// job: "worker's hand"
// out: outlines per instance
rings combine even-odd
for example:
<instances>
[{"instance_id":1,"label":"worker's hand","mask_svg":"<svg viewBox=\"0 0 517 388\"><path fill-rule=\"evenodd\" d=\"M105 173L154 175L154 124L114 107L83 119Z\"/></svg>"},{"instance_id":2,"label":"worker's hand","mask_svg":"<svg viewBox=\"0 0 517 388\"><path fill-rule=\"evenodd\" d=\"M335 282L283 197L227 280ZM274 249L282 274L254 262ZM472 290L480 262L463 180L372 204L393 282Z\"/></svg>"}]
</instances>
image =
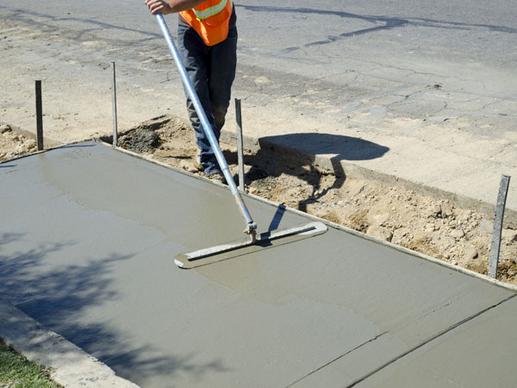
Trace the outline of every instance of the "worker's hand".
<instances>
[{"instance_id":1,"label":"worker's hand","mask_svg":"<svg viewBox=\"0 0 517 388\"><path fill-rule=\"evenodd\" d=\"M163 14L168 14L173 12L173 11L169 5L166 0L145 0L145 3L153 15L160 13Z\"/></svg>"}]
</instances>

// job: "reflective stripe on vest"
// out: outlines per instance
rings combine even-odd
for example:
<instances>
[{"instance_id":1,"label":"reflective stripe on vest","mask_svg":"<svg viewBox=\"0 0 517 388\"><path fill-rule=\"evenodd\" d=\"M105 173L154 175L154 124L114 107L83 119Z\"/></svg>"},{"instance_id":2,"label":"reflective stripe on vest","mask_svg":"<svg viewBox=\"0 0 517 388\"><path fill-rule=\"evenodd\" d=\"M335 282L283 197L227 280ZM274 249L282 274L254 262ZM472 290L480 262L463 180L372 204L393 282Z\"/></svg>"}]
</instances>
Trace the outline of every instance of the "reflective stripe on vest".
<instances>
[{"instance_id":1,"label":"reflective stripe on vest","mask_svg":"<svg viewBox=\"0 0 517 388\"><path fill-rule=\"evenodd\" d=\"M224 10L227 5L229 1L231 5L231 0L221 0L219 3L211 7L207 8L203 10L197 10L194 8L193 10L197 18L201 21L209 18L216 15Z\"/></svg>"}]
</instances>

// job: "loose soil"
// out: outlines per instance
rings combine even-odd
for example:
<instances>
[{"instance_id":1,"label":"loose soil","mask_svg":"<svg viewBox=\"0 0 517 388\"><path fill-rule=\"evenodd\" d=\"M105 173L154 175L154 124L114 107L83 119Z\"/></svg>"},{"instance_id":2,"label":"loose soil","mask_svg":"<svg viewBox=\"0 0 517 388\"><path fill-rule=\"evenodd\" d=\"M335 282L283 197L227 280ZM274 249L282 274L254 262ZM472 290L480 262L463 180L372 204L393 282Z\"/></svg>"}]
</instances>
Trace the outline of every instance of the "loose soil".
<instances>
[{"instance_id":1,"label":"loose soil","mask_svg":"<svg viewBox=\"0 0 517 388\"><path fill-rule=\"evenodd\" d=\"M37 151L37 146L35 140L22 135L13 130L9 125L5 124L0 126L0 162L7 160L30 153Z\"/></svg>"},{"instance_id":2,"label":"loose soil","mask_svg":"<svg viewBox=\"0 0 517 388\"><path fill-rule=\"evenodd\" d=\"M371 180L346 178L320 171L309 164L303 165L259 151L254 153L246 149L245 158L246 184L248 192L348 227L372 236L483 274L487 272L488 254L493 224L483 213L459 207L449 200L431 197L401 187L389 186L382 182ZM182 120L169 116L160 116L128 131L119 137L120 146L197 175L203 175L193 167L197 151L192 129ZM517 285L517 230L506 228L503 232L500 267L498 279ZM235 147L222 143L222 147L233 173L237 172Z\"/></svg>"}]
</instances>

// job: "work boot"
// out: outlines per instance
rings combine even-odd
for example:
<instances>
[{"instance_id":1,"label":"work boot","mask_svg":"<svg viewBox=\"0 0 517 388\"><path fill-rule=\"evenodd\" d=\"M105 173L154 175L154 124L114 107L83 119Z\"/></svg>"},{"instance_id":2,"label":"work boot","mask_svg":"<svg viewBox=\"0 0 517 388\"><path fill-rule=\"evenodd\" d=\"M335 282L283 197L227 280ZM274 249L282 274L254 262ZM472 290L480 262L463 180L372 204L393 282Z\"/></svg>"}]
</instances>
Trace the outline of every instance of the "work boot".
<instances>
[{"instance_id":1,"label":"work boot","mask_svg":"<svg viewBox=\"0 0 517 388\"><path fill-rule=\"evenodd\" d=\"M205 176L212 181L215 182L225 185L227 184L225 179L224 176L221 171L217 170L213 170L209 173L205 173Z\"/></svg>"},{"instance_id":2,"label":"work boot","mask_svg":"<svg viewBox=\"0 0 517 388\"><path fill-rule=\"evenodd\" d=\"M202 163L201 164L200 156L201 155L197 154L194 159L193 163L193 167L199 172L203 172L204 171L204 167Z\"/></svg>"}]
</instances>

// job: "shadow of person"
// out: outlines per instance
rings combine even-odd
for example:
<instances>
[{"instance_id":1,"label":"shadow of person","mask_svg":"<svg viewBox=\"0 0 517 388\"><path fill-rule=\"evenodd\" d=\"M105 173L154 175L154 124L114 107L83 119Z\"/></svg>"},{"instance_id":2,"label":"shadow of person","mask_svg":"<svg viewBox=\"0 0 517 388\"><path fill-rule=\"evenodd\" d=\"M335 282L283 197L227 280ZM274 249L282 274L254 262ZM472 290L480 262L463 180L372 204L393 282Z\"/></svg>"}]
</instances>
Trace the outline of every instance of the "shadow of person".
<instances>
[{"instance_id":1,"label":"shadow of person","mask_svg":"<svg viewBox=\"0 0 517 388\"><path fill-rule=\"evenodd\" d=\"M310 195L298 203L298 208L303 211L307 211L307 205L316 202L327 194L330 190L342 187L346 180L346 174L341 161L351 161L370 160L383 157L389 151L388 147L366 140L359 138L341 135L318 133L297 133L291 134L261 137L259 141L260 148L255 155L246 155L244 163L253 166L246 175L247 183L268 177L278 177L283 174L295 176L312 186L312 191ZM322 188L322 175L332 175L334 179L333 183ZM327 156L330 163L320 163L323 159L317 161L317 157Z\"/></svg>"}]
</instances>

